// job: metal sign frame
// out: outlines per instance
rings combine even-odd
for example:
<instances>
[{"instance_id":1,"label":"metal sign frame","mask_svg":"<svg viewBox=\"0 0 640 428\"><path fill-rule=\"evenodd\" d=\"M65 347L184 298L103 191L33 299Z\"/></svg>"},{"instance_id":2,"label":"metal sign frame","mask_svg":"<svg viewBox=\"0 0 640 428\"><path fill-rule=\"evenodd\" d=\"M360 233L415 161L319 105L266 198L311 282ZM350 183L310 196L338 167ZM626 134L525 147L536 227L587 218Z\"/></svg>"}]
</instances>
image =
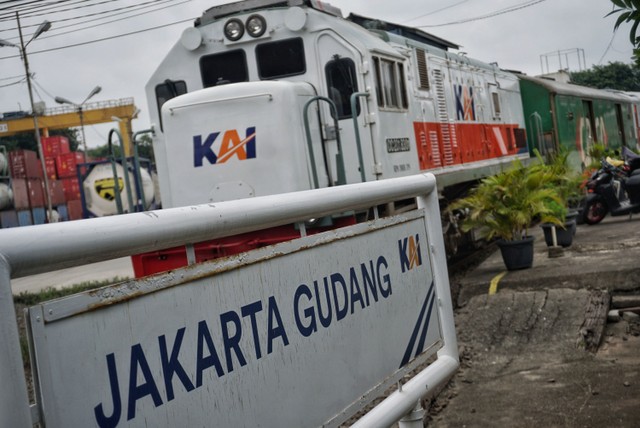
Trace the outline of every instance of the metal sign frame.
<instances>
[{"instance_id":1,"label":"metal sign frame","mask_svg":"<svg viewBox=\"0 0 640 428\"><path fill-rule=\"evenodd\" d=\"M26 427L41 420L42 409L48 405L41 402L29 407L9 280L22 276L180 245L189 245L204 240L246 232L251 230L296 222L344 211L363 209L396 200L417 197L420 210L412 214L377 220L380 225L396 222L406 222L424 214L424 226L428 239L423 245L428 246L429 260L435 291L431 304L436 306L442 338L429 349L434 352L440 345L434 362L359 420L358 426L390 425L407 414L424 395L433 394L448 380L458 366L458 356L435 181L434 175L427 174L403 178L245 200L149 212L0 231L0 337L6 345L0 351L0 425ZM33 315L32 320L63 318L90 307L112 304L139 294L147 294L185 281L185 276L203 274L203 269L226 271L238 266L238 258L230 258L208 265L196 265L177 271L178 277L171 275L127 282L60 301L39 305L41 312ZM244 254L242 264L255 263L277 256L278 246ZM307 244L317 238L308 237L280 245L281 250ZM351 408L333 417L328 424L337 425L353 412ZM360 224L347 233L362 234L373 224ZM316 239L335 239L346 232L340 230ZM423 360L427 352L406 366L413 367L415 362ZM397 381L397 377L388 379L384 386Z\"/></svg>"}]
</instances>

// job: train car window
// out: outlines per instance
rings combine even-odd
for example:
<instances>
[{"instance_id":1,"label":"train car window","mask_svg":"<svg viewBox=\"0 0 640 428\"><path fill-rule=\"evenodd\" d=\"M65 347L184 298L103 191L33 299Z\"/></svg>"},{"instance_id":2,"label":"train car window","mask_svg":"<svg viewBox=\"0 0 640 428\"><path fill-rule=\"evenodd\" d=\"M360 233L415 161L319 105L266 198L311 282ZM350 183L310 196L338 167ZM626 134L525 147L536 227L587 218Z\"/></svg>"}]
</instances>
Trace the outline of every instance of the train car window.
<instances>
[{"instance_id":1,"label":"train car window","mask_svg":"<svg viewBox=\"0 0 640 428\"><path fill-rule=\"evenodd\" d=\"M387 108L395 110L399 110L408 108L408 100L406 90L404 67L402 63L395 61L374 57L374 68L376 83L376 93L378 100L378 105L382 108Z\"/></svg>"},{"instance_id":2,"label":"train car window","mask_svg":"<svg viewBox=\"0 0 640 428\"><path fill-rule=\"evenodd\" d=\"M374 70L376 85L376 95L378 102L378 107L384 107L384 98L382 92L382 84L380 72L380 62L379 58L375 57L373 58L374 66Z\"/></svg>"},{"instance_id":3,"label":"train car window","mask_svg":"<svg viewBox=\"0 0 640 428\"><path fill-rule=\"evenodd\" d=\"M236 50L222 53L207 55L200 58L200 68L203 85L205 88L223 84L242 82L248 81L248 73L246 57L244 50Z\"/></svg>"},{"instance_id":4,"label":"train car window","mask_svg":"<svg viewBox=\"0 0 640 428\"><path fill-rule=\"evenodd\" d=\"M306 67L304 47L303 42L301 38L296 38L260 44L256 48L256 56L259 75L262 80L285 77L302 74L306 73Z\"/></svg>"},{"instance_id":5,"label":"train car window","mask_svg":"<svg viewBox=\"0 0 640 428\"><path fill-rule=\"evenodd\" d=\"M500 117L501 113L501 109L500 104L499 95L496 91L491 93L492 97L494 112L495 117Z\"/></svg>"},{"instance_id":6,"label":"train car window","mask_svg":"<svg viewBox=\"0 0 640 428\"><path fill-rule=\"evenodd\" d=\"M329 96L336 106L339 119L352 118L351 103L350 98L352 94L358 91L355 64L350 58L340 58L336 57L325 65L325 71ZM357 100L356 109L356 117L360 112L360 107L359 100Z\"/></svg>"},{"instance_id":7,"label":"train car window","mask_svg":"<svg viewBox=\"0 0 640 428\"><path fill-rule=\"evenodd\" d=\"M418 74L418 89L430 90L428 75L428 70L425 51L421 49L416 49L417 68Z\"/></svg>"},{"instance_id":8,"label":"train car window","mask_svg":"<svg viewBox=\"0 0 640 428\"><path fill-rule=\"evenodd\" d=\"M403 63L397 63L398 71L398 79L400 90L401 104L402 108L407 109L408 107L408 102L407 93L406 89L404 76L405 76Z\"/></svg>"},{"instance_id":9,"label":"train car window","mask_svg":"<svg viewBox=\"0 0 640 428\"><path fill-rule=\"evenodd\" d=\"M162 123L161 109L162 105L171 99L183 94L187 93L187 87L185 81L173 81L168 78L165 82L156 86L155 91L158 113L160 120L160 125L162 131Z\"/></svg>"}]
</instances>

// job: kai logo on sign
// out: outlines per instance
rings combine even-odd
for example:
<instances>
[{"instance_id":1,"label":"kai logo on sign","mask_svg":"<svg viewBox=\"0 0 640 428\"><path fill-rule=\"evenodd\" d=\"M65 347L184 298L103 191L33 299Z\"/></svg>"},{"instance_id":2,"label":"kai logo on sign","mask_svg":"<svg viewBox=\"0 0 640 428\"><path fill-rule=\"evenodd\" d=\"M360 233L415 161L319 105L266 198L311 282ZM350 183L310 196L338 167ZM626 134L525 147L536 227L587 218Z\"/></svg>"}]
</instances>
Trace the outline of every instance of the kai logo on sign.
<instances>
[{"instance_id":1,"label":"kai logo on sign","mask_svg":"<svg viewBox=\"0 0 640 428\"><path fill-rule=\"evenodd\" d=\"M454 85L456 102L456 115L458 120L476 121L475 110L475 106L473 92L473 88L460 85Z\"/></svg>"},{"instance_id":2,"label":"kai logo on sign","mask_svg":"<svg viewBox=\"0 0 640 428\"><path fill-rule=\"evenodd\" d=\"M221 132L215 132L210 134L205 138L201 135L197 135L193 137L194 156L194 167L202 167L205 159L211 164L219 164L224 163L233 158L240 160L252 159L256 157L256 132L255 127L250 127L246 129L245 138L241 138L237 130L228 130L219 138Z\"/></svg>"},{"instance_id":3,"label":"kai logo on sign","mask_svg":"<svg viewBox=\"0 0 640 428\"><path fill-rule=\"evenodd\" d=\"M422 258L420 248L419 237L418 233L414 236L410 236L400 240L398 242L399 251L401 267L403 273L416 267L422 265Z\"/></svg>"}]
</instances>

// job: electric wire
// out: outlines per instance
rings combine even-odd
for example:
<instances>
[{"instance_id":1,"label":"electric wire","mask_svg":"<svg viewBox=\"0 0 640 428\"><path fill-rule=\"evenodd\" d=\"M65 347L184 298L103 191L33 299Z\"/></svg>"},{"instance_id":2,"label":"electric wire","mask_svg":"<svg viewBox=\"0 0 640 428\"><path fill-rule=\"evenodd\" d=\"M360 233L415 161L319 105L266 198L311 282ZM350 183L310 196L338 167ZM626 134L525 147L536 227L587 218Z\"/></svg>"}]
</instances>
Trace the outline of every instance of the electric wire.
<instances>
[{"instance_id":1,"label":"electric wire","mask_svg":"<svg viewBox=\"0 0 640 428\"><path fill-rule=\"evenodd\" d=\"M448 6L443 7L419 16L403 21L403 23L407 23L413 21L429 16L433 15L445 10L450 9L464 3L468 2L470 0L463 0Z\"/></svg>"},{"instance_id":2,"label":"electric wire","mask_svg":"<svg viewBox=\"0 0 640 428\"><path fill-rule=\"evenodd\" d=\"M75 47L87 45L91 44L115 39L128 36L168 27L174 25L192 21L196 18L188 18L182 20L170 23L135 31L102 38L63 46L45 49L37 51L29 51L29 55L51 52L62 50ZM0 57L0 60L6 59L19 58L21 55L9 55L11 56Z\"/></svg>"},{"instance_id":3,"label":"electric wire","mask_svg":"<svg viewBox=\"0 0 640 428\"><path fill-rule=\"evenodd\" d=\"M445 26L462 24L470 22L482 20L491 18L516 11L533 6L547 0L531 0L526 3L521 4L512 6L492 12L491 13L475 17L439 24L423 25L419 25L415 27L419 28L432 28Z\"/></svg>"},{"instance_id":4,"label":"electric wire","mask_svg":"<svg viewBox=\"0 0 640 428\"><path fill-rule=\"evenodd\" d=\"M155 12L183 4L192 0L184 0L176 3L175 0L161 0L161 3L157 5L147 5L135 10L129 10L120 12L107 16L99 17L67 25L55 25L55 34L41 37L37 40L44 40L79 31L90 29L112 23L117 22ZM57 30L76 27L84 24L88 24L105 19L107 19L150 8L168 3L172 3L152 10L148 10L108 21L101 22L78 28L70 31L60 32ZM57 22L61 22L64 20L54 21ZM7 30L0 30L0 32L5 31L9 31ZM17 37L13 37L12 39L17 39Z\"/></svg>"}]
</instances>

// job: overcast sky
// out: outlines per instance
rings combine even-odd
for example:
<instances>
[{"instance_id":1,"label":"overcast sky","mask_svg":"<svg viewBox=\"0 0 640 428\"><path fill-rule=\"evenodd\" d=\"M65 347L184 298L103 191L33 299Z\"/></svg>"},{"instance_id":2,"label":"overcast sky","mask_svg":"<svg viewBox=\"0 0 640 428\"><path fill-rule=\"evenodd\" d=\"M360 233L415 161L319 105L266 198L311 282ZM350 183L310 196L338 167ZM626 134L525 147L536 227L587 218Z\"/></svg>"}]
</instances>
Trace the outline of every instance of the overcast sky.
<instances>
[{"instance_id":1,"label":"overcast sky","mask_svg":"<svg viewBox=\"0 0 640 428\"><path fill-rule=\"evenodd\" d=\"M133 123L133 131L149 128L148 108L143 88L156 67L183 31L207 8L227 2L223 0L71 0L66 2L21 0L17 1L0 1L0 38L19 44L14 8L22 9L21 22L27 41L38 25L45 19L52 22L52 28L30 44L27 49L31 71L35 74L35 101L44 101L48 107L56 106L54 96L61 96L77 103L81 102L97 84L103 91L90 100L100 101L133 97L142 114ZM447 0L429 1L407 0L331 0L330 4L341 8L344 16L351 12L370 17L417 27L461 46L460 50L469 56L487 62L497 62L502 68L519 70L533 76L560 68L559 57L564 68L579 70L582 64L577 55L584 53L587 68L616 61L631 63L632 48L628 37L630 26L624 25L614 34L615 16L605 17L613 8L610 0ZM24 69L16 48L3 46L0 50L0 112L20 110L30 111L27 86L24 82ZM89 148L105 144L108 131L113 125L87 126L86 132ZM114 37L133 32L139 33L120 37ZM162 28L139 32L154 27Z\"/></svg>"}]
</instances>

